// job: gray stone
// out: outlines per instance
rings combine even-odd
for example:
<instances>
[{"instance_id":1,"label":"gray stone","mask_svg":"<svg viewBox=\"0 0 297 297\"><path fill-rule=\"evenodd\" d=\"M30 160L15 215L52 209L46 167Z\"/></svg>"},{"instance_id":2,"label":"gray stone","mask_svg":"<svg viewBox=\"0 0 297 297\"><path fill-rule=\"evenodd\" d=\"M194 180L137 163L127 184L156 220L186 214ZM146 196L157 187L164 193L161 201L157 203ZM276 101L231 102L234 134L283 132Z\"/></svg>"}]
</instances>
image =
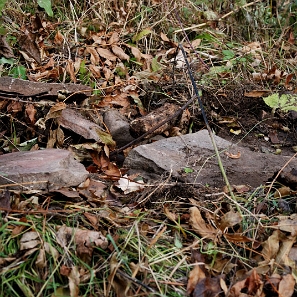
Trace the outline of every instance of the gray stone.
<instances>
[{"instance_id":1,"label":"gray stone","mask_svg":"<svg viewBox=\"0 0 297 297\"><path fill-rule=\"evenodd\" d=\"M114 109L109 109L104 113L103 118L104 122L108 128L111 134L113 139L116 141L117 147L121 147L129 143L134 140L130 133L130 126L126 118L122 115L121 115L119 111Z\"/></svg>"},{"instance_id":2,"label":"gray stone","mask_svg":"<svg viewBox=\"0 0 297 297\"><path fill-rule=\"evenodd\" d=\"M182 181L216 187L220 187L225 184L223 180L209 135L207 130L203 130L196 133L165 139L149 144L139 146L130 151L125 161L124 165L131 169L130 173L140 173L143 177L156 179L166 172L171 172L172 176ZM215 140L219 150L230 183L236 185L247 184L253 187L257 187L264 183L283 167L290 157L263 153L253 152L246 148L235 145L215 135ZM295 159L286 167L284 172L288 172L294 168L297 168L297 162ZM234 155L241 154L238 159L231 158L230 153ZM186 173L185 168L193 169L193 173ZM225 153L228 152L229 156Z\"/></svg>"},{"instance_id":3,"label":"gray stone","mask_svg":"<svg viewBox=\"0 0 297 297\"><path fill-rule=\"evenodd\" d=\"M0 185L9 185L8 189L16 189L25 191L32 190L56 190L63 187L76 186L82 182L87 178L88 174L84 166L74 159L71 152L65 150L55 149L47 149L35 151L10 153L0 156Z\"/></svg>"}]
</instances>

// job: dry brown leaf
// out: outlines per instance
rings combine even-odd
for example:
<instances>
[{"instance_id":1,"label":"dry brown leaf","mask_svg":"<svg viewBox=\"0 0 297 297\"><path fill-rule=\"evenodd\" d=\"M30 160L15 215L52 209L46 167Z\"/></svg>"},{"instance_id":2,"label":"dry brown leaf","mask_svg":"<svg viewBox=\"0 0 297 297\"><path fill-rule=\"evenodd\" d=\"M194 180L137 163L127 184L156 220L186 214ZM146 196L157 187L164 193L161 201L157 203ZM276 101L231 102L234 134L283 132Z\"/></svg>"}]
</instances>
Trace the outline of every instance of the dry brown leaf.
<instances>
[{"instance_id":1,"label":"dry brown leaf","mask_svg":"<svg viewBox=\"0 0 297 297\"><path fill-rule=\"evenodd\" d=\"M0 55L3 56L8 59L11 58L15 58L14 53L13 55L13 51L9 45L6 40L6 36L4 35L0 35Z\"/></svg>"},{"instance_id":2,"label":"dry brown leaf","mask_svg":"<svg viewBox=\"0 0 297 297\"><path fill-rule=\"evenodd\" d=\"M32 249L39 245L40 245L41 241L40 242L40 237L38 233L34 231L30 231L23 234L20 240L20 250L23 250Z\"/></svg>"},{"instance_id":3,"label":"dry brown leaf","mask_svg":"<svg viewBox=\"0 0 297 297\"><path fill-rule=\"evenodd\" d=\"M108 42L108 44L113 44L118 43L120 39L118 34L117 32L113 32Z\"/></svg>"},{"instance_id":4,"label":"dry brown leaf","mask_svg":"<svg viewBox=\"0 0 297 297\"><path fill-rule=\"evenodd\" d=\"M275 230L269 238L262 244L263 248L262 253L265 260L270 260L275 259L276 256L279 250L279 232L280 234L279 230Z\"/></svg>"},{"instance_id":5,"label":"dry brown leaf","mask_svg":"<svg viewBox=\"0 0 297 297\"><path fill-rule=\"evenodd\" d=\"M198 282L196 286L192 295L194 297L218 297L221 292L220 277L206 277Z\"/></svg>"},{"instance_id":6,"label":"dry brown leaf","mask_svg":"<svg viewBox=\"0 0 297 297\"><path fill-rule=\"evenodd\" d=\"M163 41L168 42L170 41L166 34L165 34L161 32L160 36Z\"/></svg>"},{"instance_id":7,"label":"dry brown leaf","mask_svg":"<svg viewBox=\"0 0 297 297\"><path fill-rule=\"evenodd\" d=\"M85 212L84 211L84 215L87 219L92 225L93 227L97 228L98 221L98 217L95 215Z\"/></svg>"},{"instance_id":8,"label":"dry brown leaf","mask_svg":"<svg viewBox=\"0 0 297 297\"><path fill-rule=\"evenodd\" d=\"M168 207L168 206L165 205L163 209L164 209L164 212L165 214L168 219L174 222L176 222L177 217L175 213L171 212L170 211Z\"/></svg>"},{"instance_id":9,"label":"dry brown leaf","mask_svg":"<svg viewBox=\"0 0 297 297\"><path fill-rule=\"evenodd\" d=\"M263 283L260 278L256 271L257 270L253 270L250 276L249 276L241 281L239 281L234 285L230 289L228 297L241 297L245 296L262 297L263 289ZM241 292L244 288L245 294L244 296L242 292Z\"/></svg>"},{"instance_id":10,"label":"dry brown leaf","mask_svg":"<svg viewBox=\"0 0 297 297\"><path fill-rule=\"evenodd\" d=\"M23 232L27 227L23 225L18 225L16 226L15 226L11 233L12 236L14 236L19 234ZM23 218L20 218L19 222L27 223L27 218L25 217L21 217Z\"/></svg>"},{"instance_id":11,"label":"dry brown leaf","mask_svg":"<svg viewBox=\"0 0 297 297\"><path fill-rule=\"evenodd\" d=\"M232 227L241 222L242 220L242 218L240 214L231 210L223 215L220 222L220 228L223 232L225 229L225 228Z\"/></svg>"},{"instance_id":12,"label":"dry brown leaf","mask_svg":"<svg viewBox=\"0 0 297 297\"><path fill-rule=\"evenodd\" d=\"M194 49L198 47L201 43L202 40L200 39L196 39L191 42L192 46Z\"/></svg>"},{"instance_id":13,"label":"dry brown leaf","mask_svg":"<svg viewBox=\"0 0 297 297\"><path fill-rule=\"evenodd\" d=\"M68 60L67 63L66 68L66 72L69 74L71 82L75 83L76 82L76 78L75 73L74 64L72 60Z\"/></svg>"},{"instance_id":14,"label":"dry brown leaf","mask_svg":"<svg viewBox=\"0 0 297 297\"><path fill-rule=\"evenodd\" d=\"M57 103L53 106L50 109L45 118L45 122L46 121L49 119L53 118L57 118L61 115L62 111L66 108L66 104L63 102L59 102Z\"/></svg>"},{"instance_id":15,"label":"dry brown leaf","mask_svg":"<svg viewBox=\"0 0 297 297\"><path fill-rule=\"evenodd\" d=\"M24 32L24 34L20 37L19 42L21 50L22 51L20 51L26 60L30 60L30 58L32 58L39 64L41 64L41 61L40 50L35 41L36 36L27 29L25 29ZM27 55L28 57L25 56Z\"/></svg>"},{"instance_id":16,"label":"dry brown leaf","mask_svg":"<svg viewBox=\"0 0 297 297\"><path fill-rule=\"evenodd\" d=\"M126 288L128 285L128 284L127 280L121 277L116 274L119 267L119 264L117 258L117 253L114 253L111 258L110 263L110 274L108 277L109 284L108 285L107 292L110 292L111 286L113 287L117 297L126 297L127 295L125 292Z\"/></svg>"},{"instance_id":17,"label":"dry brown leaf","mask_svg":"<svg viewBox=\"0 0 297 297\"><path fill-rule=\"evenodd\" d=\"M129 55L126 54L123 49L116 45L112 45L112 52L121 60L127 60L127 62L130 58Z\"/></svg>"},{"instance_id":18,"label":"dry brown leaf","mask_svg":"<svg viewBox=\"0 0 297 297\"><path fill-rule=\"evenodd\" d=\"M280 248L275 258L275 263L278 267L282 265L284 265L290 267L295 268L295 262L293 261L289 258L289 254L291 250L293 245L296 241L296 236L287 236L287 237L282 239L281 243Z\"/></svg>"},{"instance_id":19,"label":"dry brown leaf","mask_svg":"<svg viewBox=\"0 0 297 297\"><path fill-rule=\"evenodd\" d=\"M89 68L92 73L92 74L94 77L95 78L101 78L101 71L100 67L96 66L91 64L90 66L89 64Z\"/></svg>"},{"instance_id":20,"label":"dry brown leaf","mask_svg":"<svg viewBox=\"0 0 297 297\"><path fill-rule=\"evenodd\" d=\"M204 262L202 268L201 263L198 264L194 266L194 267L190 272L188 277L187 290L187 294L190 295L194 290L196 286L200 281L206 277L205 275L204 268Z\"/></svg>"},{"instance_id":21,"label":"dry brown leaf","mask_svg":"<svg viewBox=\"0 0 297 297\"><path fill-rule=\"evenodd\" d=\"M236 243L241 242L252 242L256 241L243 235L239 233L230 234L226 233L225 235L224 233L224 236L228 241Z\"/></svg>"},{"instance_id":22,"label":"dry brown leaf","mask_svg":"<svg viewBox=\"0 0 297 297\"><path fill-rule=\"evenodd\" d=\"M26 105L26 110L25 110L27 115L30 120L31 124L34 125L36 121L35 116L37 111L36 110L33 104L30 103Z\"/></svg>"},{"instance_id":23,"label":"dry brown leaf","mask_svg":"<svg viewBox=\"0 0 297 297\"><path fill-rule=\"evenodd\" d=\"M142 55L139 49L135 47L131 46L131 51L133 55L136 59L137 62L140 62L141 60Z\"/></svg>"},{"instance_id":24,"label":"dry brown leaf","mask_svg":"<svg viewBox=\"0 0 297 297\"><path fill-rule=\"evenodd\" d=\"M106 249L108 245L108 241L100 232L80 229L76 228L67 227L64 225L59 228L56 234L58 243L63 247L68 246L71 240L75 244L77 255L83 260L89 262L91 258L93 252L93 248L96 246L101 248Z\"/></svg>"},{"instance_id":25,"label":"dry brown leaf","mask_svg":"<svg viewBox=\"0 0 297 297\"><path fill-rule=\"evenodd\" d=\"M254 91L246 92L244 94L245 97L253 98L257 98L265 96L269 94L270 93L272 92L269 90L252 90Z\"/></svg>"},{"instance_id":26,"label":"dry brown leaf","mask_svg":"<svg viewBox=\"0 0 297 297\"><path fill-rule=\"evenodd\" d=\"M68 276L69 283L70 295L72 297L77 297L79 296L79 292L80 276L78 269L76 266L73 266Z\"/></svg>"},{"instance_id":27,"label":"dry brown leaf","mask_svg":"<svg viewBox=\"0 0 297 297\"><path fill-rule=\"evenodd\" d=\"M112 72L108 67L104 67L103 70L104 76L107 81L109 81L112 77Z\"/></svg>"},{"instance_id":28,"label":"dry brown leaf","mask_svg":"<svg viewBox=\"0 0 297 297\"><path fill-rule=\"evenodd\" d=\"M63 41L64 41L64 37L59 30L58 30L54 38L54 43L57 45L62 45Z\"/></svg>"},{"instance_id":29,"label":"dry brown leaf","mask_svg":"<svg viewBox=\"0 0 297 297\"><path fill-rule=\"evenodd\" d=\"M239 152L236 154L231 153L227 151L225 153L229 158L234 159L239 159L241 157L241 153Z\"/></svg>"},{"instance_id":30,"label":"dry brown leaf","mask_svg":"<svg viewBox=\"0 0 297 297\"><path fill-rule=\"evenodd\" d=\"M278 189L277 190L274 194L274 198L278 198L286 196L289 196L291 194L292 190L291 191L290 187L282 186L284 187L282 187Z\"/></svg>"},{"instance_id":31,"label":"dry brown leaf","mask_svg":"<svg viewBox=\"0 0 297 297\"><path fill-rule=\"evenodd\" d=\"M86 48L86 53L90 54L90 60L93 66L94 65L98 65L100 61L100 58L98 53L94 47L89 46L89 47Z\"/></svg>"},{"instance_id":32,"label":"dry brown leaf","mask_svg":"<svg viewBox=\"0 0 297 297\"><path fill-rule=\"evenodd\" d=\"M296 218L294 219L283 219L279 221L278 226L279 229L286 232L290 232L292 236L296 236L297 234L297 220Z\"/></svg>"},{"instance_id":33,"label":"dry brown leaf","mask_svg":"<svg viewBox=\"0 0 297 297\"><path fill-rule=\"evenodd\" d=\"M43 248L42 247L39 251L39 253L36 259L35 264L39 269L44 269L47 265L46 258L45 249Z\"/></svg>"},{"instance_id":34,"label":"dry brown leaf","mask_svg":"<svg viewBox=\"0 0 297 297\"><path fill-rule=\"evenodd\" d=\"M7 107L7 111L10 113L17 113L22 111L23 107L23 103L16 101L14 101L10 103Z\"/></svg>"},{"instance_id":35,"label":"dry brown leaf","mask_svg":"<svg viewBox=\"0 0 297 297\"><path fill-rule=\"evenodd\" d=\"M97 50L97 51L100 56L106 59L111 61L115 61L117 60L117 56L112 53L112 52L107 49L106 49L99 47L95 49Z\"/></svg>"},{"instance_id":36,"label":"dry brown leaf","mask_svg":"<svg viewBox=\"0 0 297 297\"><path fill-rule=\"evenodd\" d=\"M295 279L292 274L288 274L283 276L279 284L278 293L280 297L289 297L293 295L294 291L295 283Z\"/></svg>"},{"instance_id":37,"label":"dry brown leaf","mask_svg":"<svg viewBox=\"0 0 297 297\"><path fill-rule=\"evenodd\" d=\"M206 223L205 222L203 219L199 210L197 207L191 207L190 210L190 217L189 222L192 227L196 233L197 232L201 237L206 238L208 238L214 240L216 240L218 233L216 229L212 226Z\"/></svg>"}]
</instances>

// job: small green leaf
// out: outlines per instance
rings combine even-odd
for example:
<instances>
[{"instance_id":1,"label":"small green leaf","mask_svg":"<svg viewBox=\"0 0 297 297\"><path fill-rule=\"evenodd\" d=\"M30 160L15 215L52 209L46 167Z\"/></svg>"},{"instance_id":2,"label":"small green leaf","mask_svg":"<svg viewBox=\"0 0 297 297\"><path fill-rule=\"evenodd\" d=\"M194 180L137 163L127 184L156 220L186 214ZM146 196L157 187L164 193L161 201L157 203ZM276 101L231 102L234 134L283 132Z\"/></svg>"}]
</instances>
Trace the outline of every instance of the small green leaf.
<instances>
[{"instance_id":1,"label":"small green leaf","mask_svg":"<svg viewBox=\"0 0 297 297\"><path fill-rule=\"evenodd\" d=\"M9 73L9 75L15 78L20 78L26 80L27 78L26 72L26 68L23 66L15 66L17 67L13 67Z\"/></svg>"},{"instance_id":2,"label":"small green leaf","mask_svg":"<svg viewBox=\"0 0 297 297\"><path fill-rule=\"evenodd\" d=\"M37 0L38 5L45 10L47 14L51 17L53 17L53 13L52 9L51 0Z\"/></svg>"},{"instance_id":3,"label":"small green leaf","mask_svg":"<svg viewBox=\"0 0 297 297\"><path fill-rule=\"evenodd\" d=\"M157 59L156 57L152 59L152 64L151 62L152 71L154 72L158 72L156 71L160 70L161 67L157 60Z\"/></svg>"},{"instance_id":4,"label":"small green leaf","mask_svg":"<svg viewBox=\"0 0 297 297\"><path fill-rule=\"evenodd\" d=\"M0 16L2 16L2 14L3 8L4 8L7 1L8 0L0 0Z\"/></svg>"},{"instance_id":5,"label":"small green leaf","mask_svg":"<svg viewBox=\"0 0 297 297\"><path fill-rule=\"evenodd\" d=\"M180 249L184 246L183 245L179 237L180 236L175 235L174 241L174 245L179 249Z\"/></svg>"},{"instance_id":6,"label":"small green leaf","mask_svg":"<svg viewBox=\"0 0 297 297\"><path fill-rule=\"evenodd\" d=\"M8 59L4 57L3 56L0 60L0 64L6 64L13 65L15 63L15 59L9 58L11 59Z\"/></svg>"},{"instance_id":7,"label":"small green leaf","mask_svg":"<svg viewBox=\"0 0 297 297\"><path fill-rule=\"evenodd\" d=\"M224 56L224 60L229 60L235 57L235 54L233 50L223 50L222 52Z\"/></svg>"},{"instance_id":8,"label":"small green leaf","mask_svg":"<svg viewBox=\"0 0 297 297\"><path fill-rule=\"evenodd\" d=\"M153 32L152 31L152 30L148 28L141 31L141 32L133 36L132 41L135 42L139 41L140 40L145 36Z\"/></svg>"},{"instance_id":9,"label":"small green leaf","mask_svg":"<svg viewBox=\"0 0 297 297\"><path fill-rule=\"evenodd\" d=\"M283 111L286 112L292 110L297 111L297 97L296 95L288 94L282 94L280 97L280 95L276 93L264 98L263 97L264 102L270 107L273 109L277 109L278 108Z\"/></svg>"},{"instance_id":10,"label":"small green leaf","mask_svg":"<svg viewBox=\"0 0 297 297\"><path fill-rule=\"evenodd\" d=\"M184 170L185 173L191 173L195 171L191 168L185 167Z\"/></svg>"}]
</instances>

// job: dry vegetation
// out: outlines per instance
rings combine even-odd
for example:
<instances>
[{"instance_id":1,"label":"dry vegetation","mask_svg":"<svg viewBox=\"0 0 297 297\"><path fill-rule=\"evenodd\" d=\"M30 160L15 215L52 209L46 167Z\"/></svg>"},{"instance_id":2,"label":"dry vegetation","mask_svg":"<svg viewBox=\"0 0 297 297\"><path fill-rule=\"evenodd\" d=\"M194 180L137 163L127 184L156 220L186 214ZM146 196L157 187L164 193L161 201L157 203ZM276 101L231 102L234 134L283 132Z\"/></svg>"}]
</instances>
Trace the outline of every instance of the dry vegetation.
<instances>
[{"instance_id":1,"label":"dry vegetation","mask_svg":"<svg viewBox=\"0 0 297 297\"><path fill-rule=\"evenodd\" d=\"M107 155L103 155L104 146L115 149L109 142L94 146L91 159L94 164L90 171L100 175L100 181L89 180L77 188L77 198L71 198L64 193L9 192L0 187L0 296L52 297L71 296L165 296L169 297L190 296L295 296L296 268L296 188L274 182L252 189L243 185L234 186L235 202L225 189L197 188L193 185L178 184L166 177L161 177L159 182L126 194L118 186L121 165L110 162ZM178 43L182 44L186 51L214 130L220 126L237 140L244 138L258 122L253 122L243 131L236 125L227 127L219 122L232 114L234 102L241 102L244 92L250 98L256 99L267 112L271 110L262 99L267 89L272 93L279 89L292 93L289 110L296 108L296 22L296 3L291 1L230 1L158 0L138 1L126 0L52 1L53 17L34 1L21 1L9 0L2 9L0 75L18 77L34 81L79 83L93 87L93 95L87 100L75 102L66 96L62 101L63 106L81 110L83 114L100 122L102 109L112 107L117 108L125 115L137 118L166 101L182 105L193 96L192 86L182 62L174 60ZM0 140L1 154L21 149L21 144L36 138L31 148L57 147L66 149L82 143L72 135L65 132L60 140L53 116L45 129L36 124L37 120L53 114L53 107L61 106L61 102L43 108L32 103L30 110L25 103L0 99ZM190 107L191 119L186 132L198 131L204 124L195 104ZM222 104L216 115L210 111L214 106L213 102ZM277 116L283 116L282 106L276 105ZM245 109L244 103L239 103L239 109Z\"/></svg>"}]
</instances>

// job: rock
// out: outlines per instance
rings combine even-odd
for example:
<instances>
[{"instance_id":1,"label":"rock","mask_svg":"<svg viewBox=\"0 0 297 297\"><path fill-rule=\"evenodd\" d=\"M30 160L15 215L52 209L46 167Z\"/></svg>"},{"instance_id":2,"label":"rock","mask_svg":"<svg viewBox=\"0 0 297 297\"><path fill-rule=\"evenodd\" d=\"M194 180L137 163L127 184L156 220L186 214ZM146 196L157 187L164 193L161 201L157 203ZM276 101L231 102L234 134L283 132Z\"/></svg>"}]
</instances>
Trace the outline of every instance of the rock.
<instances>
[{"instance_id":1,"label":"rock","mask_svg":"<svg viewBox=\"0 0 297 297\"><path fill-rule=\"evenodd\" d=\"M196 133L165 139L149 144L139 146L130 151L124 163L125 167L130 168L130 173L139 173L146 178L160 178L160 175L166 172L171 172L172 176L182 181L191 183L221 187L225 185L218 164L210 138L207 130L203 130ZM253 152L246 148L235 145L215 135L215 140L219 150L230 183L236 185L247 184L253 187L257 187L266 182L273 177L274 173L280 170L290 157L285 156ZM294 167L297 168L297 162L295 159L285 168L284 172L290 172ZM233 157L240 157L236 159ZM229 157L226 153L229 153Z\"/></svg>"},{"instance_id":2,"label":"rock","mask_svg":"<svg viewBox=\"0 0 297 297\"><path fill-rule=\"evenodd\" d=\"M0 185L17 184L6 188L25 191L32 190L48 190L50 191L59 189L63 187L76 186L82 182L87 178L88 173L82 164L81 164L74 159L71 152L65 150L55 149L47 149L35 151L10 153L0 156ZM17 183L22 183L23 186L18 186Z\"/></svg>"},{"instance_id":3,"label":"rock","mask_svg":"<svg viewBox=\"0 0 297 297\"><path fill-rule=\"evenodd\" d=\"M121 147L129 143L134 140L130 133L130 126L128 122L124 116L120 114L119 110L113 109L109 109L104 113L103 118L104 122L108 128L111 134L117 145L117 147Z\"/></svg>"}]
</instances>

